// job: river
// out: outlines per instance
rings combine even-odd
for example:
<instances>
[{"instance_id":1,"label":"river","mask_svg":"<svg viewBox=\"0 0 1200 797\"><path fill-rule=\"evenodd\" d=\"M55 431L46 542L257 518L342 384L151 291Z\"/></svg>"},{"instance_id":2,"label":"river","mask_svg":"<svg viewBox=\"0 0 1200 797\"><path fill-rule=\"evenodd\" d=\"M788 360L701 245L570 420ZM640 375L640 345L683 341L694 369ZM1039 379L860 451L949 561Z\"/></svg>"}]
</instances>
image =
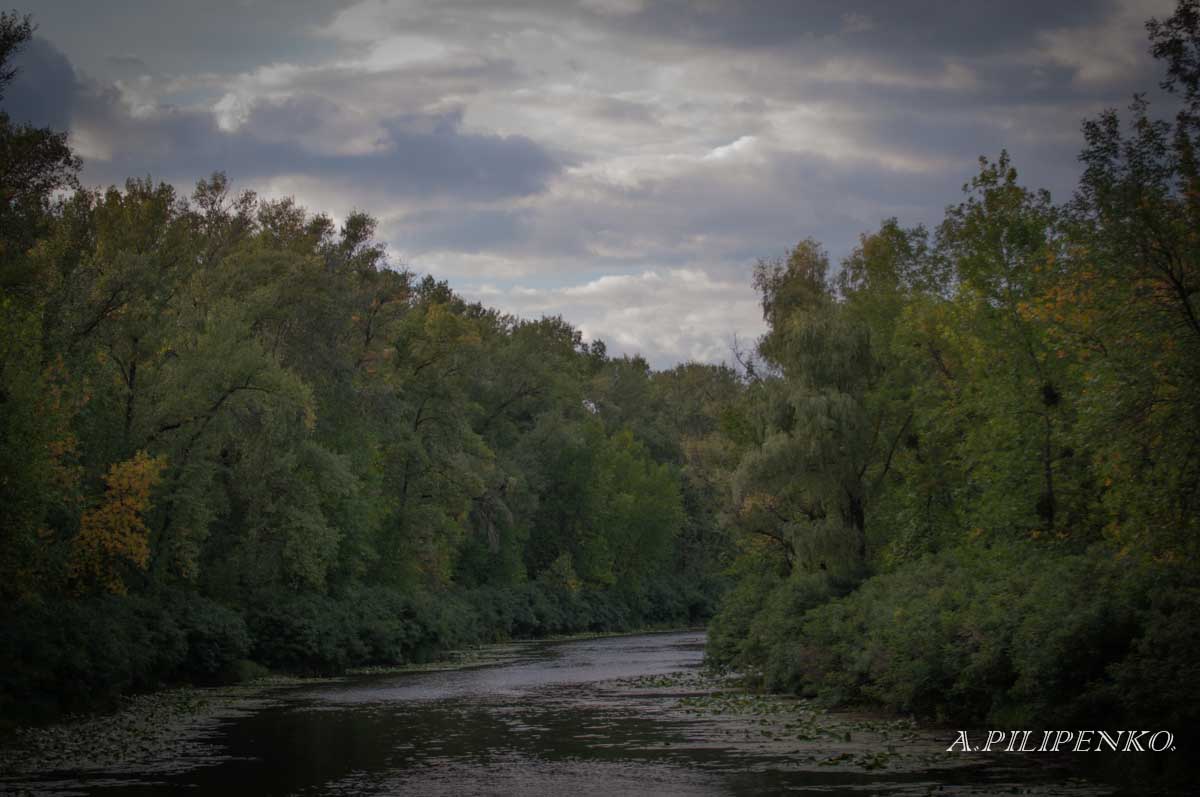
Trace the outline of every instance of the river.
<instances>
[{"instance_id":1,"label":"river","mask_svg":"<svg viewBox=\"0 0 1200 797\"><path fill-rule=\"evenodd\" d=\"M180 729L187 743L147 752L140 763L70 772L40 772L0 780L0 792L69 795L483 795L730 795L790 792L828 795L1029 793L1083 795L1111 793L1029 757L946 754L952 731L923 730L904 720L822 712L799 700L747 696L702 676L703 632L675 632L560 642L530 642L497 647L488 665L432 672L368 675L277 688L219 715Z\"/></svg>"}]
</instances>

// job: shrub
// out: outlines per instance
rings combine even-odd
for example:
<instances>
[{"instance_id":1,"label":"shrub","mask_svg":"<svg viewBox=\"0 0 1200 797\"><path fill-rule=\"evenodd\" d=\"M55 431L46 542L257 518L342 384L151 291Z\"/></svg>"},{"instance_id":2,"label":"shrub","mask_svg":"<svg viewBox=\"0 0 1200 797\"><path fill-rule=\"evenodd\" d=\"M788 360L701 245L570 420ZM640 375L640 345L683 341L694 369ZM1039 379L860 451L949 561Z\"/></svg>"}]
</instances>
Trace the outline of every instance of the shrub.
<instances>
[{"instance_id":1,"label":"shrub","mask_svg":"<svg viewBox=\"0 0 1200 797\"><path fill-rule=\"evenodd\" d=\"M1024 726L1171 718L1182 728L1196 718L1187 692L1199 672L1200 637L1195 620L1200 590L1185 569L1120 561L1102 547L1087 551L1054 550L1027 542L989 545L970 544L944 550L868 579L847 595L848 584L815 577L741 579L710 631L709 658L758 676L766 687L817 696L832 704L872 703L894 710L950 720Z\"/></svg>"},{"instance_id":2,"label":"shrub","mask_svg":"<svg viewBox=\"0 0 1200 797\"><path fill-rule=\"evenodd\" d=\"M186 652L180 668L182 676L202 682L226 679L235 662L245 659L250 650L251 640L243 617L235 610L190 592L176 591L163 595L163 601L186 636Z\"/></svg>"},{"instance_id":3,"label":"shrub","mask_svg":"<svg viewBox=\"0 0 1200 797\"><path fill-rule=\"evenodd\" d=\"M264 594L247 612L247 622L253 641L253 658L273 668L304 674L321 675L340 674L351 662L351 651L357 647L344 608L330 597L307 594L273 592Z\"/></svg>"},{"instance_id":4,"label":"shrub","mask_svg":"<svg viewBox=\"0 0 1200 797\"><path fill-rule=\"evenodd\" d=\"M0 621L0 716L11 722L47 721L61 714L111 706L124 691L151 688L171 678L187 654L186 636L164 608L145 598L101 596L80 600L31 601L9 607Z\"/></svg>"}]
</instances>

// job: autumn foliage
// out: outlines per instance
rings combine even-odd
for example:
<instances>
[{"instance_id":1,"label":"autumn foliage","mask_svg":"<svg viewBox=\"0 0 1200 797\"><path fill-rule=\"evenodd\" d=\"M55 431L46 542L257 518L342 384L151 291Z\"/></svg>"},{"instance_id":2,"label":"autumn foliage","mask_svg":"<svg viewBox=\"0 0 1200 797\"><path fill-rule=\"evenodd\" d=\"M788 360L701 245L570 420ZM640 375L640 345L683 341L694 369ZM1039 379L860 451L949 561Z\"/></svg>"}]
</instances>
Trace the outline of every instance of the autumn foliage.
<instances>
[{"instance_id":1,"label":"autumn foliage","mask_svg":"<svg viewBox=\"0 0 1200 797\"><path fill-rule=\"evenodd\" d=\"M73 542L69 567L71 577L81 588L92 587L118 594L127 593L126 574L145 570L150 556L149 531L144 517L151 508L151 492L160 481L167 464L164 456L151 458L143 450L129 460L113 464L104 478L105 491L96 505L86 510L81 517L79 532Z\"/></svg>"}]
</instances>

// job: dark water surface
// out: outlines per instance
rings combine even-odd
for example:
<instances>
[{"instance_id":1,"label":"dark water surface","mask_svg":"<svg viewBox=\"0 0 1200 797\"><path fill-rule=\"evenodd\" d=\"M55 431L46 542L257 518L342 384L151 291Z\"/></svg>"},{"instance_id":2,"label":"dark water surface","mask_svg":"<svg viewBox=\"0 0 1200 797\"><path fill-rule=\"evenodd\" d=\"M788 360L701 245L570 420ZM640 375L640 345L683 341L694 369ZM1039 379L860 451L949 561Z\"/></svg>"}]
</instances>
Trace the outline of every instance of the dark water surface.
<instances>
[{"instance_id":1,"label":"dark water surface","mask_svg":"<svg viewBox=\"0 0 1200 797\"><path fill-rule=\"evenodd\" d=\"M57 794L320 795L412 794L417 795L698 795L800 792L825 795L1006 793L1093 794L1106 792L1024 758L982 759L945 754L947 732L923 732L849 715L829 726L826 715L803 713L802 702L771 703L766 717L760 703L738 712L748 698L718 695L695 676L703 655L704 633L686 632L508 646L500 663L452 671L366 676L281 690L261 706L226 717L200 733L204 740L170 767L74 773L43 773L37 781L7 786Z\"/></svg>"}]
</instances>

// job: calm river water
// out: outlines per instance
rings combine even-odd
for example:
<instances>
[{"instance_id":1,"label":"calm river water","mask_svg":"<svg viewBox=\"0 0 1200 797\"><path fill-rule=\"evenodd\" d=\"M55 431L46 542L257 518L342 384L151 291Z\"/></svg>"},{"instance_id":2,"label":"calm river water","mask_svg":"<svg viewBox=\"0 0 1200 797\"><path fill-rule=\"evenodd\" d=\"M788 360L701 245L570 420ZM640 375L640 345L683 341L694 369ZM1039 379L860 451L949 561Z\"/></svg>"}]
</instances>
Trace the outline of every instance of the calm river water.
<instances>
[{"instance_id":1,"label":"calm river water","mask_svg":"<svg viewBox=\"0 0 1200 797\"><path fill-rule=\"evenodd\" d=\"M702 632L615 637L581 641L515 644L501 649L498 662L452 671L366 676L276 690L269 698L190 732L200 741L173 754L168 766L41 775L7 787L54 794L367 795L701 795L797 792L828 795L1008 793L1101 794L1108 792L1021 757L987 758L944 753L953 735L947 731L920 731L907 723L863 716L823 714L799 701L754 698L718 689L697 675L704 651Z\"/></svg>"}]
</instances>

